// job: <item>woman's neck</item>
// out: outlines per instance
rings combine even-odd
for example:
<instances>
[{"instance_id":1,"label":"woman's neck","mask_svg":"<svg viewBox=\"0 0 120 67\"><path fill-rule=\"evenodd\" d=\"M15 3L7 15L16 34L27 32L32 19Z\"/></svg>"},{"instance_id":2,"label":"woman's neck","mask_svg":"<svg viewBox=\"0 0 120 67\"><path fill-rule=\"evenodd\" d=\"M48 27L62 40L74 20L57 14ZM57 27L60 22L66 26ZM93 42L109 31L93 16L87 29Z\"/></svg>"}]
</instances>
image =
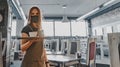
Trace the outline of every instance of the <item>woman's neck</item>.
<instances>
[{"instance_id":1,"label":"woman's neck","mask_svg":"<svg viewBox=\"0 0 120 67\"><path fill-rule=\"evenodd\" d=\"M29 24L33 31L38 31L38 28L36 28L31 24Z\"/></svg>"}]
</instances>

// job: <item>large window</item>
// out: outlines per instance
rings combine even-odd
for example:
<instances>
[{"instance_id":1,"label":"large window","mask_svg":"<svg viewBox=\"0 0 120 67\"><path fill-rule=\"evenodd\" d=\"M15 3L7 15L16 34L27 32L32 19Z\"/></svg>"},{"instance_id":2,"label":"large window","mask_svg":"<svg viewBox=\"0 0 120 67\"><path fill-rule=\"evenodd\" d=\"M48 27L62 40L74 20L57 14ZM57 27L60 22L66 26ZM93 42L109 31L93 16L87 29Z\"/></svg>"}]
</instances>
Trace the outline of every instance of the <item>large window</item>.
<instances>
[{"instance_id":1,"label":"large window","mask_svg":"<svg viewBox=\"0 0 120 67\"><path fill-rule=\"evenodd\" d=\"M70 36L71 33L72 33L72 36L86 36L87 34L86 34L87 31L86 31L87 29L86 29L86 22L76 22L76 21L73 21L71 22L71 26L70 26L70 22L66 22L66 23L64 23L60 21L55 21L55 22L52 21L51 22L49 21L49 22L42 22L42 27L44 31L45 36L54 36L55 33L55 36ZM55 26L54 26L55 25ZM71 27L71 28L70 27ZM71 29L71 30L70 30Z\"/></svg>"},{"instance_id":2,"label":"large window","mask_svg":"<svg viewBox=\"0 0 120 67\"><path fill-rule=\"evenodd\" d=\"M106 33L112 33L112 26L107 26L106 29Z\"/></svg>"},{"instance_id":3,"label":"large window","mask_svg":"<svg viewBox=\"0 0 120 67\"><path fill-rule=\"evenodd\" d=\"M93 29L93 33L94 37L96 35L103 35L102 27L96 27L94 28Z\"/></svg>"},{"instance_id":4,"label":"large window","mask_svg":"<svg viewBox=\"0 0 120 67\"><path fill-rule=\"evenodd\" d=\"M44 31L44 35L47 36L53 36L53 22L49 22L51 21L47 22L42 22L42 27Z\"/></svg>"},{"instance_id":5,"label":"large window","mask_svg":"<svg viewBox=\"0 0 120 67\"><path fill-rule=\"evenodd\" d=\"M70 36L70 23L69 22L63 23L60 21L56 21L55 24L55 36Z\"/></svg>"},{"instance_id":6,"label":"large window","mask_svg":"<svg viewBox=\"0 0 120 67\"><path fill-rule=\"evenodd\" d=\"M11 32L11 36L16 36L16 20L12 20L12 27L10 28L12 28Z\"/></svg>"},{"instance_id":7,"label":"large window","mask_svg":"<svg viewBox=\"0 0 120 67\"><path fill-rule=\"evenodd\" d=\"M85 33L87 33L86 29L87 31L86 26L86 22L79 22L73 21L71 22L72 26L72 35L75 36L86 36L87 34Z\"/></svg>"},{"instance_id":8,"label":"large window","mask_svg":"<svg viewBox=\"0 0 120 67\"><path fill-rule=\"evenodd\" d=\"M118 24L117 27L117 31L120 32L120 24Z\"/></svg>"},{"instance_id":9,"label":"large window","mask_svg":"<svg viewBox=\"0 0 120 67\"><path fill-rule=\"evenodd\" d=\"M98 35L96 33L96 28L93 28L92 33L93 31L93 36L94 36Z\"/></svg>"}]
</instances>

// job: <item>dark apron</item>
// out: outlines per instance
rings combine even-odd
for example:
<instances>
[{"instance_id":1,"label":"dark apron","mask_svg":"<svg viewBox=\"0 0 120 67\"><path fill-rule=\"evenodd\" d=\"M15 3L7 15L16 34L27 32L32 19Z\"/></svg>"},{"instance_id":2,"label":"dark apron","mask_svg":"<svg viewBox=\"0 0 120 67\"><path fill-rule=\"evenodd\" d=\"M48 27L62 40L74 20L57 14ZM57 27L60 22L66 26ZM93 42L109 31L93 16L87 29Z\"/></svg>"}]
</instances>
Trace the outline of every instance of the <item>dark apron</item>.
<instances>
[{"instance_id":1,"label":"dark apron","mask_svg":"<svg viewBox=\"0 0 120 67\"><path fill-rule=\"evenodd\" d=\"M43 53L44 55L43 50L43 41L38 41L40 42L33 43L27 50L23 60L22 63L21 67L45 67L45 63L44 60L45 62L44 57Z\"/></svg>"}]
</instances>

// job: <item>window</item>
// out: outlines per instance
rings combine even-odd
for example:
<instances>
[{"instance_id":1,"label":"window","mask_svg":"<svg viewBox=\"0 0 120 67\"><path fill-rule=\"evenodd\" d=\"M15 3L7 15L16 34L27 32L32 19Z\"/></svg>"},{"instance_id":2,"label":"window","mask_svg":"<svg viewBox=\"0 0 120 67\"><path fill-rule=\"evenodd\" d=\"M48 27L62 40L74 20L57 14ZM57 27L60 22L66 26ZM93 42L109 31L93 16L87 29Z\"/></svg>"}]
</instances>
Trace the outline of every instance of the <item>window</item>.
<instances>
[{"instance_id":1,"label":"window","mask_svg":"<svg viewBox=\"0 0 120 67\"><path fill-rule=\"evenodd\" d=\"M103 35L102 28L100 27L99 26L96 30L96 34L99 35Z\"/></svg>"},{"instance_id":2,"label":"window","mask_svg":"<svg viewBox=\"0 0 120 67\"><path fill-rule=\"evenodd\" d=\"M112 27L111 26L107 26L106 29L106 33L112 33Z\"/></svg>"},{"instance_id":3,"label":"window","mask_svg":"<svg viewBox=\"0 0 120 67\"><path fill-rule=\"evenodd\" d=\"M72 35L74 36L78 35L79 36L86 36L87 35L86 32L87 34L86 27L86 22L77 22L73 21L72 23L71 21L72 27Z\"/></svg>"},{"instance_id":4,"label":"window","mask_svg":"<svg viewBox=\"0 0 120 67\"><path fill-rule=\"evenodd\" d=\"M11 36L16 36L16 20L12 20L12 27L10 28L12 28L11 32Z\"/></svg>"},{"instance_id":5,"label":"window","mask_svg":"<svg viewBox=\"0 0 120 67\"><path fill-rule=\"evenodd\" d=\"M44 35L47 36L53 36L53 22L42 22L42 27L44 31Z\"/></svg>"},{"instance_id":6,"label":"window","mask_svg":"<svg viewBox=\"0 0 120 67\"><path fill-rule=\"evenodd\" d=\"M70 36L70 23L69 22L63 23L59 21L56 21L55 24L55 36Z\"/></svg>"}]
</instances>

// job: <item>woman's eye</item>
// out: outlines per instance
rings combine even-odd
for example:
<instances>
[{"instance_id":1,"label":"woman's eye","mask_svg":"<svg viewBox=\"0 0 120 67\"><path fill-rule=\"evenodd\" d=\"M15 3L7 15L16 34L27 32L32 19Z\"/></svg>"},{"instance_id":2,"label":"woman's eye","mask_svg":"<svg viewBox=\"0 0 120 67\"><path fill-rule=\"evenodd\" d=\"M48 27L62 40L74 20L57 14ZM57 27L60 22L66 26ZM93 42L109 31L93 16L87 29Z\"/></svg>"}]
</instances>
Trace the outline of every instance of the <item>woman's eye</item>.
<instances>
[{"instance_id":1,"label":"woman's eye","mask_svg":"<svg viewBox=\"0 0 120 67\"><path fill-rule=\"evenodd\" d=\"M31 14L34 15L34 13Z\"/></svg>"},{"instance_id":2,"label":"woman's eye","mask_svg":"<svg viewBox=\"0 0 120 67\"><path fill-rule=\"evenodd\" d=\"M36 13L37 16L39 13Z\"/></svg>"}]
</instances>

